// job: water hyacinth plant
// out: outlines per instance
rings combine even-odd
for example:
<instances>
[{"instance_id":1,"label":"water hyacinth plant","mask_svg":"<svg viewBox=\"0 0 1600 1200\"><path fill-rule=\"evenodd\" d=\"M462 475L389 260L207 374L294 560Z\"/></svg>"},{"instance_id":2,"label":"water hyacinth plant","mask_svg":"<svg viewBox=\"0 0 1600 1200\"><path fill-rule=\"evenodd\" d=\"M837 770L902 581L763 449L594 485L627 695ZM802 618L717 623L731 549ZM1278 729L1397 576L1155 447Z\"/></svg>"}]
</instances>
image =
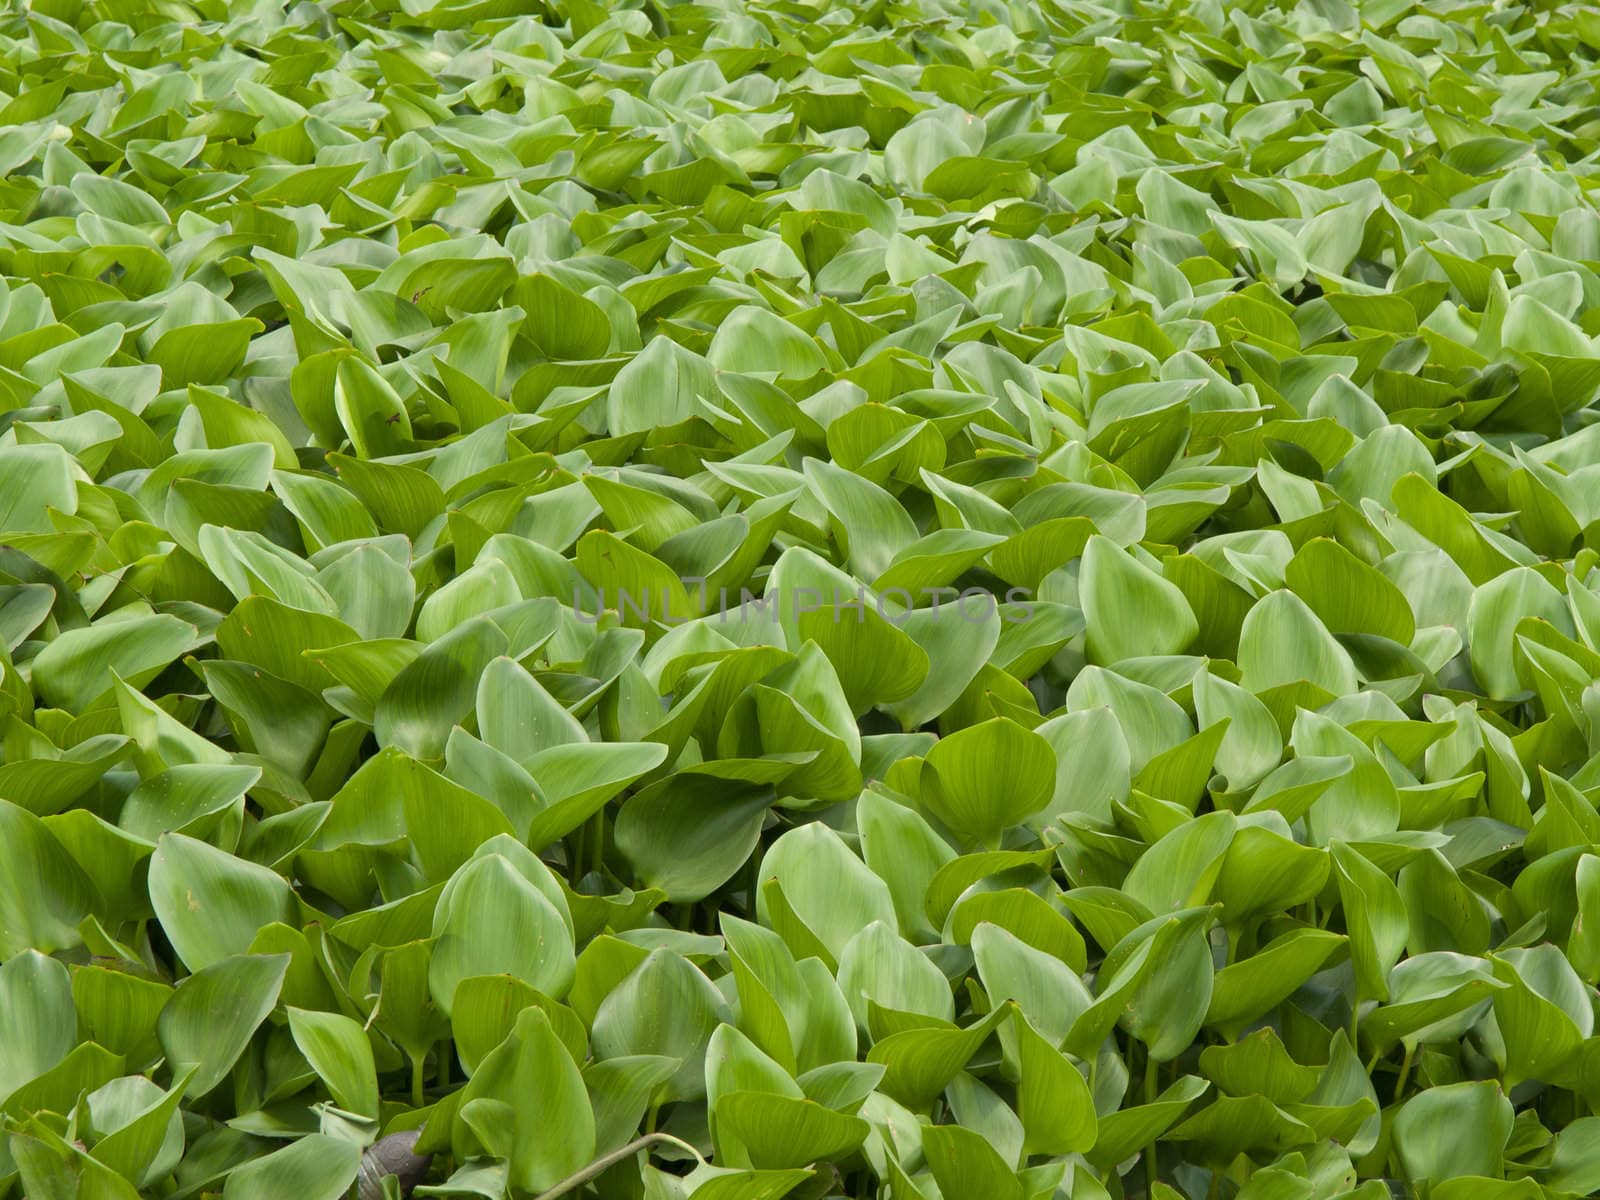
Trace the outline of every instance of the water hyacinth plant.
<instances>
[{"instance_id":1,"label":"water hyacinth plant","mask_svg":"<svg viewBox=\"0 0 1600 1200\"><path fill-rule=\"evenodd\" d=\"M1531 1200L1600 1190L1600 212L1595 201L1600 18L1591 7L1493 0L622 0L26 0L0 13L0 1200L395 1200L407 1196L621 1200Z\"/></svg>"}]
</instances>

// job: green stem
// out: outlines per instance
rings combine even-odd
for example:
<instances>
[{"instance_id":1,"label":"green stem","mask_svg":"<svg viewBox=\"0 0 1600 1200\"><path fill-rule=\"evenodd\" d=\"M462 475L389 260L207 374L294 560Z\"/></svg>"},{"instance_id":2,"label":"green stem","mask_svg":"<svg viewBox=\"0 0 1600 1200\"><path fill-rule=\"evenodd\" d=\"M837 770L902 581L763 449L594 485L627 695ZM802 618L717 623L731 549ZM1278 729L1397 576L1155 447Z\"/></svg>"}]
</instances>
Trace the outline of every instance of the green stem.
<instances>
[{"instance_id":1,"label":"green stem","mask_svg":"<svg viewBox=\"0 0 1600 1200\"><path fill-rule=\"evenodd\" d=\"M699 1163L704 1161L694 1147L670 1135L651 1132L596 1160L539 1195L535 1200L554 1200L575 1190L606 1171L611 1167L656 1144L670 1144L690 1152Z\"/></svg>"},{"instance_id":2,"label":"green stem","mask_svg":"<svg viewBox=\"0 0 1600 1200\"><path fill-rule=\"evenodd\" d=\"M1393 1095L1393 1100L1398 1101L1402 1095L1412 1067L1414 1047L1409 1041L1405 1046L1404 1054L1395 1085Z\"/></svg>"},{"instance_id":3,"label":"green stem","mask_svg":"<svg viewBox=\"0 0 1600 1200\"><path fill-rule=\"evenodd\" d=\"M571 835L567 849L569 862L568 867L569 884L575 892L583 875L583 864L588 834L588 825L582 825Z\"/></svg>"},{"instance_id":4,"label":"green stem","mask_svg":"<svg viewBox=\"0 0 1600 1200\"><path fill-rule=\"evenodd\" d=\"M425 1105L424 1076L424 1063L425 1055L411 1057L411 1099L413 1107L420 1108Z\"/></svg>"},{"instance_id":5,"label":"green stem","mask_svg":"<svg viewBox=\"0 0 1600 1200\"><path fill-rule=\"evenodd\" d=\"M594 814L590 821L588 837L589 838L590 870L597 875L602 872L605 846L605 816L603 808Z\"/></svg>"},{"instance_id":6,"label":"green stem","mask_svg":"<svg viewBox=\"0 0 1600 1200\"><path fill-rule=\"evenodd\" d=\"M1152 1104L1158 1095L1159 1089L1157 1074L1159 1065L1146 1047L1145 1060L1144 1089L1144 1099L1146 1104ZM1146 1172L1146 1193L1151 1192L1156 1181L1158 1164L1156 1139L1152 1139L1144 1148L1144 1157Z\"/></svg>"},{"instance_id":7,"label":"green stem","mask_svg":"<svg viewBox=\"0 0 1600 1200\"><path fill-rule=\"evenodd\" d=\"M752 921L756 920L756 916L760 883L760 867L762 848L759 843L746 863L746 876L747 916Z\"/></svg>"}]
</instances>

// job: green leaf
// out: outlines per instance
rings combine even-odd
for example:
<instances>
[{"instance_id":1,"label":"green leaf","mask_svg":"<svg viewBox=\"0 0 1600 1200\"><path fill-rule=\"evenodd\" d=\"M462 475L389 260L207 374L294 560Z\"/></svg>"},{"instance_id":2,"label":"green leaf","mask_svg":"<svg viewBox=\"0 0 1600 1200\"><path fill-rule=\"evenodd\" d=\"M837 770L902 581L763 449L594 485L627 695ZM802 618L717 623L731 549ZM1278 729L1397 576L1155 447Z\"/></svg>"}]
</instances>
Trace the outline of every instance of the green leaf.
<instances>
[{"instance_id":1,"label":"green leaf","mask_svg":"<svg viewBox=\"0 0 1600 1200\"><path fill-rule=\"evenodd\" d=\"M238 859L208 844L180 834L163 835L151 859L149 881L150 899L165 934L189 970L196 972L229 957L247 952L258 928L278 920L294 924L295 898L288 882L270 869Z\"/></svg>"},{"instance_id":2,"label":"green leaf","mask_svg":"<svg viewBox=\"0 0 1600 1200\"><path fill-rule=\"evenodd\" d=\"M1540 617L1566 632L1571 630L1570 620L1558 593L1544 577L1531 568L1518 568L1496 576L1474 592L1468 619L1467 640L1474 675L1492 699L1508 699L1522 692L1513 661L1512 642L1517 624L1526 617Z\"/></svg>"},{"instance_id":3,"label":"green leaf","mask_svg":"<svg viewBox=\"0 0 1600 1200\"><path fill-rule=\"evenodd\" d=\"M1279 589L1257 602L1246 616L1240 633L1239 660L1243 687L1258 694L1270 688L1305 681L1337 697L1357 691L1357 672L1348 652L1335 640L1312 609L1293 592Z\"/></svg>"},{"instance_id":4,"label":"green leaf","mask_svg":"<svg viewBox=\"0 0 1600 1200\"><path fill-rule=\"evenodd\" d=\"M1331 539L1317 538L1306 543L1285 568L1285 582L1307 604L1329 631L1338 634L1367 633L1409 646L1415 633L1415 618L1403 594L1387 578Z\"/></svg>"},{"instance_id":5,"label":"green leaf","mask_svg":"<svg viewBox=\"0 0 1600 1200\"><path fill-rule=\"evenodd\" d=\"M1010 1005L1000 1005L981 1020L962 1028L935 1021L891 1033L875 1041L866 1056L868 1062L881 1064L886 1068L881 1087L883 1093L916 1110L925 1110L975 1056L994 1032L1016 1011Z\"/></svg>"},{"instance_id":6,"label":"green leaf","mask_svg":"<svg viewBox=\"0 0 1600 1200\"><path fill-rule=\"evenodd\" d=\"M1155 914L1196 906L1209 900L1236 830L1236 819L1228 812L1213 812L1172 830L1145 851L1124 880L1122 892Z\"/></svg>"},{"instance_id":7,"label":"green leaf","mask_svg":"<svg viewBox=\"0 0 1600 1200\"><path fill-rule=\"evenodd\" d=\"M658 767L667 757L666 747L650 742L622 742L556 746L540 751L526 765L546 803L532 815L526 840L529 845L542 847L577 828L634 781Z\"/></svg>"},{"instance_id":8,"label":"green leaf","mask_svg":"<svg viewBox=\"0 0 1600 1200\"><path fill-rule=\"evenodd\" d=\"M1082 972L1087 964L1085 941L1070 920L1049 902L1033 892L1020 888L1009 888L998 891L972 891L957 904L949 919L949 934L957 944L969 943L979 923L989 922L1011 933L1025 943L1058 959L1074 971Z\"/></svg>"},{"instance_id":9,"label":"green leaf","mask_svg":"<svg viewBox=\"0 0 1600 1200\"><path fill-rule=\"evenodd\" d=\"M78 499L71 455L58 446L49 443L36 445L12 445L0 448L0 472L7 480L6 496L0 502L0 529L8 533L50 533L54 528L48 516L51 509L70 515L77 510Z\"/></svg>"},{"instance_id":10,"label":"green leaf","mask_svg":"<svg viewBox=\"0 0 1600 1200\"><path fill-rule=\"evenodd\" d=\"M923 1131L923 1150L943 1195L981 1195L999 1200L1019 1200L1025 1194L1014 1171L981 1135L959 1126L930 1126Z\"/></svg>"},{"instance_id":11,"label":"green leaf","mask_svg":"<svg viewBox=\"0 0 1600 1200\"><path fill-rule=\"evenodd\" d=\"M287 1193L310 1200L335 1200L344 1194L356 1177L362 1156L359 1145L344 1138L314 1132L271 1154L251 1160L229 1172L222 1193L224 1200L262 1200Z\"/></svg>"},{"instance_id":12,"label":"green leaf","mask_svg":"<svg viewBox=\"0 0 1600 1200\"><path fill-rule=\"evenodd\" d=\"M665 1099L693 1100L705 1095L704 1061L708 1042L717 1025L727 1018L724 1000L713 984L690 962L664 949L656 949L609 993L594 1017L591 1032L596 1058L606 1059L632 1055L658 1055L677 1060L681 1066L663 1090Z\"/></svg>"},{"instance_id":13,"label":"green leaf","mask_svg":"<svg viewBox=\"0 0 1600 1200\"><path fill-rule=\"evenodd\" d=\"M607 392L606 423L611 435L618 436L676 425L694 414L696 398L716 396L712 365L702 357L664 336L654 338L617 373Z\"/></svg>"},{"instance_id":14,"label":"green leaf","mask_svg":"<svg viewBox=\"0 0 1600 1200\"><path fill-rule=\"evenodd\" d=\"M1055 756L1047 740L1006 718L998 718L942 738L928 753L923 778L923 800L941 821L970 840L993 846L1003 831L1045 806L1054 791Z\"/></svg>"},{"instance_id":15,"label":"green leaf","mask_svg":"<svg viewBox=\"0 0 1600 1200\"><path fill-rule=\"evenodd\" d=\"M546 995L562 997L573 980L575 957L570 926L561 911L527 875L503 855L490 853L470 860L453 876L434 913L433 932L436 942L429 965L429 990L442 1012L449 1015L456 986L467 977L506 973L520 979Z\"/></svg>"},{"instance_id":16,"label":"green leaf","mask_svg":"<svg viewBox=\"0 0 1600 1200\"><path fill-rule=\"evenodd\" d=\"M774 375L780 378L808 378L824 368L826 361L820 349L796 327L765 308L748 305L737 308L720 323L707 351L707 358L713 368Z\"/></svg>"},{"instance_id":17,"label":"green leaf","mask_svg":"<svg viewBox=\"0 0 1600 1200\"><path fill-rule=\"evenodd\" d=\"M170 615L152 614L70 630L51 641L33 661L33 680L44 700L75 712L86 709L110 689L113 672L134 687L141 687L197 642L196 627Z\"/></svg>"},{"instance_id":18,"label":"green leaf","mask_svg":"<svg viewBox=\"0 0 1600 1200\"><path fill-rule=\"evenodd\" d=\"M509 648L502 630L486 618L478 617L459 625L428 646L393 678L376 703L373 732L381 746L392 746L424 761L442 759L450 729L474 707L479 680L486 667Z\"/></svg>"},{"instance_id":19,"label":"green leaf","mask_svg":"<svg viewBox=\"0 0 1600 1200\"><path fill-rule=\"evenodd\" d=\"M1510 949L1492 961L1495 978L1508 986L1494 993L1494 1013L1504 1041L1506 1086L1512 1086L1529 1078L1563 1082L1571 1080L1582 1042L1593 1033L1593 1010L1587 1003L1587 991L1564 956L1552 945Z\"/></svg>"},{"instance_id":20,"label":"green leaf","mask_svg":"<svg viewBox=\"0 0 1600 1200\"><path fill-rule=\"evenodd\" d=\"M1396 1153L1408 1179L1421 1186L1461 1176L1501 1176L1504 1150L1513 1128L1512 1104L1494 1081L1449 1084L1428 1089L1409 1099L1394 1117L1393 1137Z\"/></svg>"},{"instance_id":21,"label":"green leaf","mask_svg":"<svg viewBox=\"0 0 1600 1200\"><path fill-rule=\"evenodd\" d=\"M188 325L167 329L148 350L149 361L162 368L163 382L170 388L184 387L191 384L217 384L227 379L240 365L247 355L252 337L262 329L261 324L252 318L238 320Z\"/></svg>"},{"instance_id":22,"label":"green leaf","mask_svg":"<svg viewBox=\"0 0 1600 1200\"><path fill-rule=\"evenodd\" d=\"M971 945L979 977L996 1011L1007 1001L1014 1001L1021 1014L1035 1030L1057 1045L1067 1036L1076 1020L1092 1004L1092 996L1075 971L1057 958L1028 944L1004 926L984 922L973 930Z\"/></svg>"},{"instance_id":23,"label":"green leaf","mask_svg":"<svg viewBox=\"0 0 1600 1200\"><path fill-rule=\"evenodd\" d=\"M1336 842L1331 848L1335 876L1350 938L1350 951L1356 974L1358 994L1362 999L1389 999L1388 974L1404 951L1409 927L1405 905L1398 889L1388 875L1351 847Z\"/></svg>"},{"instance_id":24,"label":"green leaf","mask_svg":"<svg viewBox=\"0 0 1600 1200\"><path fill-rule=\"evenodd\" d=\"M956 1014L948 981L930 959L898 936L891 926L876 920L851 938L840 953L837 978L861 1029L867 1028L869 1003L901 1012L917 1013L950 1022Z\"/></svg>"},{"instance_id":25,"label":"green leaf","mask_svg":"<svg viewBox=\"0 0 1600 1200\"><path fill-rule=\"evenodd\" d=\"M1035 1031L1023 1018L1014 1025L1018 1042L1021 1078L1018 1089L1019 1114L1026 1132L1025 1153L1057 1155L1088 1152L1096 1143L1098 1131L1093 1099L1083 1075L1045 1038Z\"/></svg>"},{"instance_id":26,"label":"green leaf","mask_svg":"<svg viewBox=\"0 0 1600 1200\"><path fill-rule=\"evenodd\" d=\"M692 771L680 773L640 791L623 806L616 819L615 837L618 850L628 858L640 880L663 891L670 901L699 901L732 878L754 852L773 794L770 787L746 784Z\"/></svg>"},{"instance_id":27,"label":"green leaf","mask_svg":"<svg viewBox=\"0 0 1600 1200\"><path fill-rule=\"evenodd\" d=\"M188 1082L187 1075L178 1078L166 1092L142 1076L126 1076L108 1083L89 1095L88 1106L95 1125L104 1134L92 1149L93 1156L136 1186L145 1186L168 1175L181 1158L184 1147L183 1125L179 1105Z\"/></svg>"},{"instance_id":28,"label":"green leaf","mask_svg":"<svg viewBox=\"0 0 1600 1200\"><path fill-rule=\"evenodd\" d=\"M855 933L875 921L882 921L891 929L897 928L894 903L887 885L847 848L836 832L818 823L806 823L782 835L768 849L761 863L761 879L779 883L785 903L835 960ZM764 923L772 923L769 897L763 892L757 912Z\"/></svg>"},{"instance_id":29,"label":"green leaf","mask_svg":"<svg viewBox=\"0 0 1600 1200\"><path fill-rule=\"evenodd\" d=\"M1095 1146L1087 1157L1098 1166L1110 1166L1121 1162L1171 1128L1210 1086L1205 1080L1193 1075L1184 1075L1148 1103L1123 1108L1100 1118Z\"/></svg>"},{"instance_id":30,"label":"green leaf","mask_svg":"<svg viewBox=\"0 0 1600 1200\"><path fill-rule=\"evenodd\" d=\"M1088 655L1092 661L1106 666L1131 657L1180 653L1187 649L1200 629L1183 591L1105 537L1097 534L1088 540L1079 573L1079 593L1086 625Z\"/></svg>"},{"instance_id":31,"label":"green leaf","mask_svg":"<svg viewBox=\"0 0 1600 1200\"><path fill-rule=\"evenodd\" d=\"M26 951L7 960L0 968L0 1001L10 1016L0 1040L0 1101L65 1058L77 1042L71 980L64 965L35 951Z\"/></svg>"},{"instance_id":32,"label":"green leaf","mask_svg":"<svg viewBox=\"0 0 1600 1200\"><path fill-rule=\"evenodd\" d=\"M316 1012L290 1007L287 1012L291 1034L297 1047L321 1078L336 1101L345 1110L375 1118L378 1114L379 1091L371 1044L361 1026L349 1017L336 1013Z\"/></svg>"},{"instance_id":33,"label":"green leaf","mask_svg":"<svg viewBox=\"0 0 1600 1200\"><path fill-rule=\"evenodd\" d=\"M161 1047L175 1076L193 1071L185 1094L191 1097L205 1096L226 1078L248 1045L252 1036L275 1007L290 961L290 955L245 955L220 960L200 970L181 983L161 1011L156 1027Z\"/></svg>"},{"instance_id":34,"label":"green leaf","mask_svg":"<svg viewBox=\"0 0 1600 1200\"><path fill-rule=\"evenodd\" d=\"M525 312L522 328L529 339L548 357L560 360L596 359L606 352L611 336L611 327L605 313L599 306L546 275L535 274L521 278L511 289L510 299Z\"/></svg>"},{"instance_id":35,"label":"green leaf","mask_svg":"<svg viewBox=\"0 0 1600 1200\"><path fill-rule=\"evenodd\" d=\"M81 945L80 923L99 904L95 886L39 817L8 801L0 800L0 954L7 959L31 949L49 953Z\"/></svg>"},{"instance_id":36,"label":"green leaf","mask_svg":"<svg viewBox=\"0 0 1600 1200\"><path fill-rule=\"evenodd\" d=\"M97 966L84 966L72 971L72 996L78 1019L88 1040L124 1057L130 1066L148 1064L162 1053L156 1036L157 1018L174 990L169 986L119 971Z\"/></svg>"},{"instance_id":37,"label":"green leaf","mask_svg":"<svg viewBox=\"0 0 1600 1200\"><path fill-rule=\"evenodd\" d=\"M489 1153L509 1159L511 1186L530 1192L542 1192L588 1163L596 1148L594 1116L580 1071L541 1008L533 1006L523 1009L507 1039L481 1062L462 1095L461 1119L466 1119L470 1107L496 1101L510 1111L511 1127L496 1128L492 1137L484 1141L485 1126L475 1130ZM531 1096L541 1097L536 1109L524 1102Z\"/></svg>"},{"instance_id":38,"label":"green leaf","mask_svg":"<svg viewBox=\"0 0 1600 1200\"><path fill-rule=\"evenodd\" d=\"M719 1126L740 1143L751 1167L770 1170L803 1166L846 1156L864 1141L871 1127L861 1118L835 1112L809 1100L759 1091L733 1091L720 1096L715 1112Z\"/></svg>"}]
</instances>

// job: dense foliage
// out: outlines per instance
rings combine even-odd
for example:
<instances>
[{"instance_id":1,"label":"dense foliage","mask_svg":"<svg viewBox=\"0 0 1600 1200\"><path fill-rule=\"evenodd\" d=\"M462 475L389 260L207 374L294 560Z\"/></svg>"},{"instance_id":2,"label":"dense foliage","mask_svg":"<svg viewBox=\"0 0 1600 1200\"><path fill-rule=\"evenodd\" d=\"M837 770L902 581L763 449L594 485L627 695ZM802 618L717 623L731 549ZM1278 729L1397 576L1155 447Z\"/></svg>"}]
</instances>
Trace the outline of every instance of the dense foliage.
<instances>
[{"instance_id":1,"label":"dense foliage","mask_svg":"<svg viewBox=\"0 0 1600 1200\"><path fill-rule=\"evenodd\" d=\"M1591 7L1499 2L936 0L641 0L28 0L0 20L0 1196L258 1200L567 1194L647 1200L1545 1197L1600 1189L1600 394L1599 19Z\"/></svg>"}]
</instances>

